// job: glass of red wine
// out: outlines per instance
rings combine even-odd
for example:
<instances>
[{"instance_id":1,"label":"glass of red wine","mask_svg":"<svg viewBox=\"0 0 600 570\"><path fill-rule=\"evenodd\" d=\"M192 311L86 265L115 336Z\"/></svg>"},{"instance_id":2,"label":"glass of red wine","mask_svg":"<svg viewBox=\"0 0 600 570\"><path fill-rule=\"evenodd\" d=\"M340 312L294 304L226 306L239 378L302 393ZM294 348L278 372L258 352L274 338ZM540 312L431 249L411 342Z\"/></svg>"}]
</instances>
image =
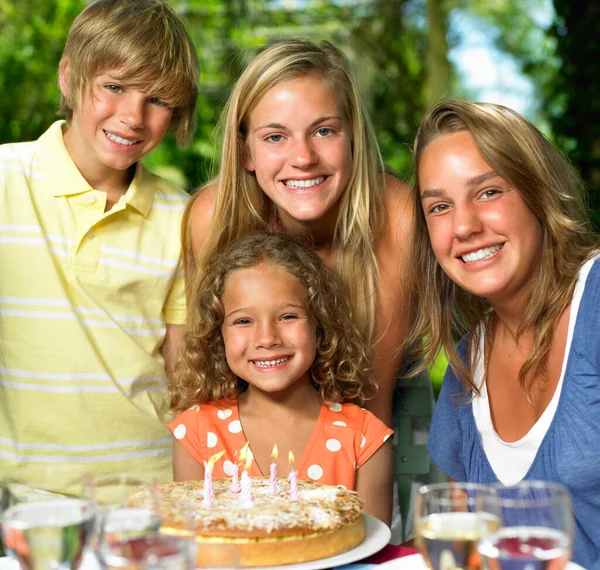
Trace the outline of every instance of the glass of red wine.
<instances>
[{"instance_id":1,"label":"glass of red wine","mask_svg":"<svg viewBox=\"0 0 600 570\"><path fill-rule=\"evenodd\" d=\"M495 495L481 497L486 510L495 514L500 522L500 528L494 533L481 539L478 547L484 570L563 570L570 558L572 546L574 523L570 494L566 488L560 484L540 481L526 481L513 486L494 486Z\"/></svg>"},{"instance_id":2,"label":"glass of red wine","mask_svg":"<svg viewBox=\"0 0 600 570\"><path fill-rule=\"evenodd\" d=\"M193 537L188 538L171 536L156 535L154 536L142 536L122 541L107 542L102 545L102 559L107 570L193 570L195 566L196 547Z\"/></svg>"}]
</instances>

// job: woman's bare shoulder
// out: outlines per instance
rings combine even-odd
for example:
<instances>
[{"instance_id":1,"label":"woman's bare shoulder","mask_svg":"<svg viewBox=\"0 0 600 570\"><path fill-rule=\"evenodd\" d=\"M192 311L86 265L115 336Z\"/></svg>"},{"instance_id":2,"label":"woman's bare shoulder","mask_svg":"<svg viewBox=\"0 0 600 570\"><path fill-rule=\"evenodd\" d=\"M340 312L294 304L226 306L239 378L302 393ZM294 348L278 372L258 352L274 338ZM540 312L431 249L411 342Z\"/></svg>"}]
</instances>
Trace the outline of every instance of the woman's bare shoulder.
<instances>
[{"instance_id":1,"label":"woman's bare shoulder","mask_svg":"<svg viewBox=\"0 0 600 570\"><path fill-rule=\"evenodd\" d=\"M218 186L217 182L213 180L198 188L194 193L188 206L187 229L190 238L194 256L196 259L208 238L213 217Z\"/></svg>"}]
</instances>

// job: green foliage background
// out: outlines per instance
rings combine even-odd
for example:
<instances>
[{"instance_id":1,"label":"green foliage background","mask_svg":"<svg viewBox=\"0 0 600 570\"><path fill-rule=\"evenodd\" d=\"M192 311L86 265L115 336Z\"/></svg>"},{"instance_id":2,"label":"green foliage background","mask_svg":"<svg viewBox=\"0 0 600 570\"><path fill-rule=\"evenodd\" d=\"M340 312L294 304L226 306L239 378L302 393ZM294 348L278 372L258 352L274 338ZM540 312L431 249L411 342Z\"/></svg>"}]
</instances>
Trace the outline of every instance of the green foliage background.
<instances>
[{"instance_id":1,"label":"green foliage background","mask_svg":"<svg viewBox=\"0 0 600 570\"><path fill-rule=\"evenodd\" d=\"M198 129L192 146L182 151L169 136L145 161L154 170L191 190L207 180L218 164L218 134L215 129L221 108L232 84L256 49L271 41L287 37L309 37L315 40L328 39L343 49L351 61L376 129L384 159L389 168L405 178L410 178L411 161L410 144L423 111L432 102L444 96L476 97L463 86L448 60L448 53L461 39L451 24L456 13L467 13L492 37L497 48L512 57L536 85L536 95L530 106L529 116L570 155L590 186L591 203L600 212L600 203L593 188L600 186L600 41L596 32L600 27L600 4L593 0L554 0L555 19L546 30L535 23L535 10L552 9L548 0L416 0L171 0L171 4L185 19L196 44L201 62L201 92L198 104ZM0 80L3 86L0 101L0 143L36 139L57 116L58 94L56 75L58 62L71 21L86 4L85 0L0 0Z\"/></svg>"}]
</instances>

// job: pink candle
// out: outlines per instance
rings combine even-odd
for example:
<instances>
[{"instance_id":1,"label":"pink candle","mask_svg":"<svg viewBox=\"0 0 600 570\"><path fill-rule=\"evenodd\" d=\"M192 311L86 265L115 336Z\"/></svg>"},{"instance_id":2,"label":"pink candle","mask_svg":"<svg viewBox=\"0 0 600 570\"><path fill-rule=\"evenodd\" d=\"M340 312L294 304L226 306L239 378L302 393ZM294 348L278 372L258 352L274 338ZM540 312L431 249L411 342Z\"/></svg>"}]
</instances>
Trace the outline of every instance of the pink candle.
<instances>
[{"instance_id":1,"label":"pink candle","mask_svg":"<svg viewBox=\"0 0 600 570\"><path fill-rule=\"evenodd\" d=\"M214 493L212 483L212 470L215 463L219 458L223 456L224 452L223 450L215 455L209 458L208 462L205 462L205 471L202 506L206 508L212 508L212 498L214 497Z\"/></svg>"},{"instance_id":2,"label":"pink candle","mask_svg":"<svg viewBox=\"0 0 600 570\"><path fill-rule=\"evenodd\" d=\"M291 469L288 478L290 484L289 501L295 501L299 500L299 497L297 487L297 480L298 472L294 470L294 457L292 452L290 450L289 455L290 467Z\"/></svg>"},{"instance_id":3,"label":"pink candle","mask_svg":"<svg viewBox=\"0 0 600 570\"><path fill-rule=\"evenodd\" d=\"M277 494L278 490L277 485L277 467L276 463L278 455L277 445L275 443L271 456L274 459L270 466L270 475L269 492L272 494Z\"/></svg>"},{"instance_id":4,"label":"pink candle","mask_svg":"<svg viewBox=\"0 0 600 570\"><path fill-rule=\"evenodd\" d=\"M252 481L248 471L251 465L252 461L252 456L248 455L246 459L245 469L244 470L241 477L241 490L239 500L243 505L248 506L253 506L252 487Z\"/></svg>"},{"instance_id":5,"label":"pink candle","mask_svg":"<svg viewBox=\"0 0 600 570\"><path fill-rule=\"evenodd\" d=\"M209 468L207 463L205 463L205 471L204 482L203 495L202 506L206 508L212 508L212 497L214 496L214 492L212 486L212 473Z\"/></svg>"},{"instance_id":6,"label":"pink candle","mask_svg":"<svg viewBox=\"0 0 600 570\"><path fill-rule=\"evenodd\" d=\"M239 481L239 466L237 461L235 455L238 455L240 461L244 462L247 458L249 454L249 444L247 441L245 444L234 456L234 460L232 476L232 483L229 490L233 493L239 493L241 489Z\"/></svg>"},{"instance_id":7,"label":"pink candle","mask_svg":"<svg viewBox=\"0 0 600 570\"><path fill-rule=\"evenodd\" d=\"M241 489L239 481L239 468L238 463L234 460L233 467L232 478L232 482L230 487L230 491L233 493L239 493Z\"/></svg>"}]
</instances>

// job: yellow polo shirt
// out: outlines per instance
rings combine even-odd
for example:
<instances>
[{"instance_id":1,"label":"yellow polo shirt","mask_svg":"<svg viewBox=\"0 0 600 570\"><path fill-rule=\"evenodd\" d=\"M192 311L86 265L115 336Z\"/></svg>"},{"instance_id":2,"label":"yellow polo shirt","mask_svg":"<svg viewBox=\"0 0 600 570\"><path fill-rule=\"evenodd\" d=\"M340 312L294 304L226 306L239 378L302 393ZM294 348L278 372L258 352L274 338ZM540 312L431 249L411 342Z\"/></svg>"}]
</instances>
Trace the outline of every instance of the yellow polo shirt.
<instances>
[{"instance_id":1,"label":"yellow polo shirt","mask_svg":"<svg viewBox=\"0 0 600 570\"><path fill-rule=\"evenodd\" d=\"M63 141L64 122L58 120L36 142L0 145L0 476L15 469L33 472L40 463L58 462L72 464L73 471L112 472L137 472L156 475L162 480L171 479L171 437L165 424L168 419L167 383L163 359L159 351L165 338L166 324L182 324L185 320L185 295L181 268L180 219L189 195L152 174L139 164L127 193L105 214L106 193L91 188L70 158Z\"/></svg>"}]
</instances>

